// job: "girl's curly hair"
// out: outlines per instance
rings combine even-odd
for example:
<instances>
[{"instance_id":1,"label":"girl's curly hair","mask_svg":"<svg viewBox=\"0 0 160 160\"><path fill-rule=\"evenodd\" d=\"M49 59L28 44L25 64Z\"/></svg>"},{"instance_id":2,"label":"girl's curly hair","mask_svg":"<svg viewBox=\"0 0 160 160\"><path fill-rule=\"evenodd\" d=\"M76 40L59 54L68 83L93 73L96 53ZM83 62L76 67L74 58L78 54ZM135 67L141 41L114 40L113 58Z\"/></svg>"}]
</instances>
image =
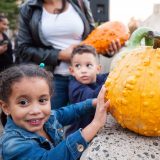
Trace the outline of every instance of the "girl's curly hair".
<instances>
[{"instance_id":1,"label":"girl's curly hair","mask_svg":"<svg viewBox=\"0 0 160 160\"><path fill-rule=\"evenodd\" d=\"M47 83L49 87L50 91L50 95L52 95L53 90L52 83L53 76L52 73L49 72L44 69L39 67L38 65L32 64L22 64L14 66L13 66L7 69L0 73L0 99L3 101L7 103L9 98L12 93L12 87L14 83L19 82L22 78L27 77L39 77L44 79ZM4 114L2 111L1 116L1 121L4 126L6 122L6 119Z\"/></svg>"}]
</instances>

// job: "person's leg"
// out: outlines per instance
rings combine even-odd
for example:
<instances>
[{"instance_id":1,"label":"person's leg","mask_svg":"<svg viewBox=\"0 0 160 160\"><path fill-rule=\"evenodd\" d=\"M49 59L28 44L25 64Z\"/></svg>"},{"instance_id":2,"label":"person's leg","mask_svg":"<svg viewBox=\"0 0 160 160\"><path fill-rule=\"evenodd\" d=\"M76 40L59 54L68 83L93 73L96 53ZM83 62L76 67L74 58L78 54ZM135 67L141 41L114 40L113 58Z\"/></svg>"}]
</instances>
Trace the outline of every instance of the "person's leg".
<instances>
[{"instance_id":1,"label":"person's leg","mask_svg":"<svg viewBox=\"0 0 160 160\"><path fill-rule=\"evenodd\" d=\"M53 95L51 99L51 108L53 109L57 109L61 107L66 106L68 103L68 90L69 76L65 77L65 76L58 75L54 75L53 90Z\"/></svg>"}]
</instances>

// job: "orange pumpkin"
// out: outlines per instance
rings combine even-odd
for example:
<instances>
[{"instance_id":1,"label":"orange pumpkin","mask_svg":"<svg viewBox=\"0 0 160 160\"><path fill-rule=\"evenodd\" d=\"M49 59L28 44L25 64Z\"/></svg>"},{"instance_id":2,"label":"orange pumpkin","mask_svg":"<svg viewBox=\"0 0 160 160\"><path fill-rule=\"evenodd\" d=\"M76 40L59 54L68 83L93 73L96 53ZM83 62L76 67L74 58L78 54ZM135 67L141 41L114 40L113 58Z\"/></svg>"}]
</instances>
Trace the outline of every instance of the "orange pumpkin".
<instances>
[{"instance_id":1,"label":"orange pumpkin","mask_svg":"<svg viewBox=\"0 0 160 160\"><path fill-rule=\"evenodd\" d=\"M104 55L105 55L106 51L111 43L111 41L118 39L120 40L121 45L124 45L125 41L128 40L129 36L129 31L127 27L122 23L117 21L108 21L110 22L106 22L94 29L89 35L82 43L89 45L90 45L96 48L97 53Z\"/></svg>"},{"instance_id":2,"label":"orange pumpkin","mask_svg":"<svg viewBox=\"0 0 160 160\"><path fill-rule=\"evenodd\" d=\"M110 99L110 111L111 113L122 127L127 128L139 134L147 136L160 136L160 49L153 49L153 47L146 47L144 46L131 51L121 60L119 62L115 67L110 73L107 79L105 84L108 89L108 93L106 95L106 99Z\"/></svg>"}]
</instances>

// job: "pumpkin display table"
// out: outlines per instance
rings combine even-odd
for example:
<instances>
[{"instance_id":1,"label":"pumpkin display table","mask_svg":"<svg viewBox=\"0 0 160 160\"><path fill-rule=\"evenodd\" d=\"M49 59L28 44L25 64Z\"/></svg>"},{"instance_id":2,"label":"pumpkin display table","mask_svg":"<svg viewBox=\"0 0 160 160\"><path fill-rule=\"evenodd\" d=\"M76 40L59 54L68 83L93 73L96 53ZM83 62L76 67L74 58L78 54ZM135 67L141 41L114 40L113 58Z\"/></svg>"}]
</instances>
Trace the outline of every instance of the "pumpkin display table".
<instances>
[{"instance_id":1,"label":"pumpkin display table","mask_svg":"<svg viewBox=\"0 0 160 160\"><path fill-rule=\"evenodd\" d=\"M160 160L160 137L147 137L139 135L127 129L122 128L115 120L111 115L108 115L107 120L107 122L105 126L92 141L89 146L83 154L80 160Z\"/></svg>"}]
</instances>

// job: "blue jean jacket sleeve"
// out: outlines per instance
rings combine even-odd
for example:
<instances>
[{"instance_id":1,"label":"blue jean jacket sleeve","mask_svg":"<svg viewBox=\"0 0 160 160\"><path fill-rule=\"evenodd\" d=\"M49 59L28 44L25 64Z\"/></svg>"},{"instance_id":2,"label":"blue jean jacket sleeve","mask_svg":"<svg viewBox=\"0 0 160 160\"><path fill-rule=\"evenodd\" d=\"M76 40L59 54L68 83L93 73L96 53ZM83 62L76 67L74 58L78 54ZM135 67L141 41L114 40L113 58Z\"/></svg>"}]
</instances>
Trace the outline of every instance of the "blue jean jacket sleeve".
<instances>
[{"instance_id":1,"label":"blue jean jacket sleeve","mask_svg":"<svg viewBox=\"0 0 160 160\"><path fill-rule=\"evenodd\" d=\"M46 149L41 147L41 145L36 141L32 139L25 140L23 137L19 136L19 135L13 138L13 136L8 136L4 143L3 144L3 151L2 149L3 160L76 160L80 157L82 153L86 148L88 144L87 143L82 136L80 130L76 132L68 137L67 139L63 141L54 148L53 148L49 150ZM80 145L83 148L79 148Z\"/></svg>"},{"instance_id":2,"label":"blue jean jacket sleeve","mask_svg":"<svg viewBox=\"0 0 160 160\"><path fill-rule=\"evenodd\" d=\"M57 120L58 118L59 124L60 122L63 126L71 124L75 121L79 119L81 117L90 114L94 113L95 109L92 105L92 101L93 100L89 99L88 100L74 104L61 108L57 110L54 111L57 113L55 113Z\"/></svg>"}]
</instances>

